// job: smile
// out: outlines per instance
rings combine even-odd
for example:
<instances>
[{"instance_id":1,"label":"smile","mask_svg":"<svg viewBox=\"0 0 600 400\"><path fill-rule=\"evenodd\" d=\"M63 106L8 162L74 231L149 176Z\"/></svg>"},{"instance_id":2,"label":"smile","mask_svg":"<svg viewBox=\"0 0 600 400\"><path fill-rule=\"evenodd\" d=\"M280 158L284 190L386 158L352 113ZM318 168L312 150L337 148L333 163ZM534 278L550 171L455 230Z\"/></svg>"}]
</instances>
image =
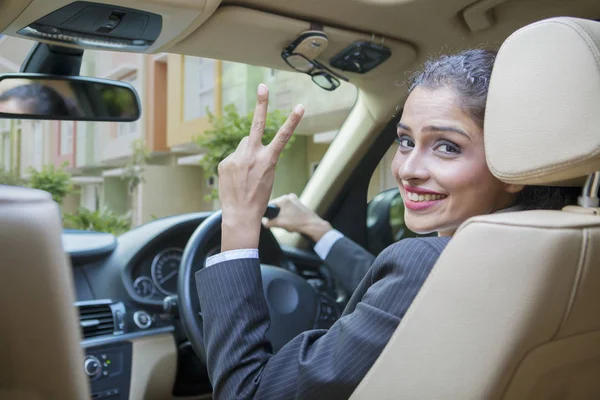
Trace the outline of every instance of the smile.
<instances>
[{"instance_id":1,"label":"smile","mask_svg":"<svg viewBox=\"0 0 600 400\"><path fill-rule=\"evenodd\" d=\"M405 207L410 210L419 211L427 209L434 206L439 203L446 199L448 196L444 194L438 193L425 189L414 187L405 186L406 194L404 200Z\"/></svg>"},{"instance_id":2,"label":"smile","mask_svg":"<svg viewBox=\"0 0 600 400\"><path fill-rule=\"evenodd\" d=\"M415 202L433 201L440 200L447 197L446 195L430 194L419 194L412 192L408 192L407 190L407 198L412 201Z\"/></svg>"}]
</instances>

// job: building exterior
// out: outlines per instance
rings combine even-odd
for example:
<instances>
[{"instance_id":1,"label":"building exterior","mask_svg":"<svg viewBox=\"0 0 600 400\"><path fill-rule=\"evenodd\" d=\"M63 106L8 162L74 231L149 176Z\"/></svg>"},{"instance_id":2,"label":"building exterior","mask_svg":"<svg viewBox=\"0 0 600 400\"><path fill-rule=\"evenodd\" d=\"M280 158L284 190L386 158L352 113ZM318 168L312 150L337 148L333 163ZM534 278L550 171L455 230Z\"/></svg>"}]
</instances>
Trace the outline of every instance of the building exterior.
<instances>
[{"instance_id":1,"label":"building exterior","mask_svg":"<svg viewBox=\"0 0 600 400\"><path fill-rule=\"evenodd\" d=\"M94 211L102 206L120 214L131 212L134 226L155 218L189 212L211 210L218 207L218 201L208 202L203 199L217 185L214 177L206 176L199 164L204 152L195 142L210 126L207 111L220 116L225 105L234 104L240 113L245 114L254 110L257 84L264 81L271 89L269 110L278 109L288 113L297 102L307 105L305 116L297 130L293 146L278 163L273 197L292 192L300 194L356 100L358 90L348 83L332 92L327 92L314 85L308 76L243 64L171 54L148 55L111 52L86 51L80 75L126 81L136 88L142 104L142 116L138 121L129 123L54 121L20 121L0 120L0 165L6 170L15 171L26 179L30 168L40 169L44 164L66 165L78 190L66 199L62 209L71 213L81 206ZM122 178L132 157L136 143L143 143L148 153L147 165L143 166L143 181L130 192L128 182ZM388 167L394 154L391 150L375 173L371 184L370 197L381 190L395 186ZM0 61L0 68L17 68L25 55L13 50L12 60ZM11 45L12 39L0 39L0 50Z\"/></svg>"}]
</instances>

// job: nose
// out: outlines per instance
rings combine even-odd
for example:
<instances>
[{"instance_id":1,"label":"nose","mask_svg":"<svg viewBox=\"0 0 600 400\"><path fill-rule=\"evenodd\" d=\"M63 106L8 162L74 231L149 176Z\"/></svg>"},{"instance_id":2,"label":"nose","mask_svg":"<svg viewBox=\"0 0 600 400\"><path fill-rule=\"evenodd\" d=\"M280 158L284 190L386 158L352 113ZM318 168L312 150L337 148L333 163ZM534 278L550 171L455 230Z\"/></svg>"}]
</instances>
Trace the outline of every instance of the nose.
<instances>
[{"instance_id":1,"label":"nose","mask_svg":"<svg viewBox=\"0 0 600 400\"><path fill-rule=\"evenodd\" d=\"M403 181L407 182L424 181L428 179L429 175L426 160L426 156L415 147L409 154L401 154L399 151L396 156L398 159L394 164L396 167L394 172L399 182Z\"/></svg>"}]
</instances>

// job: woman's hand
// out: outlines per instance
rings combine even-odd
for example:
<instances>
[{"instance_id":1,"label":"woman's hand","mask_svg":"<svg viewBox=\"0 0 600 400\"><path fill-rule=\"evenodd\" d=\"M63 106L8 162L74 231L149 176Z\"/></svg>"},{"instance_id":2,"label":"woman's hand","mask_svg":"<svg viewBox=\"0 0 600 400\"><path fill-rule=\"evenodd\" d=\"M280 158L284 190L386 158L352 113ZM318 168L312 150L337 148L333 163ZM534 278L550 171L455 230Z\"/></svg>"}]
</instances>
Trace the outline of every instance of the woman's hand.
<instances>
[{"instance_id":1,"label":"woman's hand","mask_svg":"<svg viewBox=\"0 0 600 400\"><path fill-rule=\"evenodd\" d=\"M292 232L297 232L306 235L316 242L328 231L333 228L328 222L322 219L313 211L301 203L296 194L288 194L280 197L270 202L279 207L280 211L276 218L269 220L265 220L264 225L269 228L276 227L282 228Z\"/></svg>"},{"instance_id":2,"label":"woman's hand","mask_svg":"<svg viewBox=\"0 0 600 400\"><path fill-rule=\"evenodd\" d=\"M297 105L269 145L263 147L262 140L266 120L268 104L268 87L261 83L258 88L258 97L250 134L242 140L235 152L220 163L218 168L219 180L219 195L222 211L222 251L252 248L258 248L258 244L262 217L266 209L272 190L274 178L275 167L280 155L303 116L304 110L303 105Z\"/></svg>"}]
</instances>

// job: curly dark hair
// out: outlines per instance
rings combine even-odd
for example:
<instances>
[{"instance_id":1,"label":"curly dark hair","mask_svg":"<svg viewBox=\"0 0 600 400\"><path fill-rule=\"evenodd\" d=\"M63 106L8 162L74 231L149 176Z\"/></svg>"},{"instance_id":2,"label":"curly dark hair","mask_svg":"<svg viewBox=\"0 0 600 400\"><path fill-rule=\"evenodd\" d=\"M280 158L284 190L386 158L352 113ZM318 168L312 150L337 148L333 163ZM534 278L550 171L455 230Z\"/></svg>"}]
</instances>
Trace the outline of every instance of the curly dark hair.
<instances>
[{"instance_id":1,"label":"curly dark hair","mask_svg":"<svg viewBox=\"0 0 600 400\"><path fill-rule=\"evenodd\" d=\"M428 89L449 88L455 91L459 95L462 109L483 129L487 98L490 80L497 52L484 49L470 49L451 55L445 55L425 62L423 68L409 79L409 94L417 87L423 87ZM582 190L578 187L530 186L526 186L517 196L516 203L522 205L526 210L539 209L553 209L558 210L567 205L576 203L577 197Z\"/></svg>"}]
</instances>

